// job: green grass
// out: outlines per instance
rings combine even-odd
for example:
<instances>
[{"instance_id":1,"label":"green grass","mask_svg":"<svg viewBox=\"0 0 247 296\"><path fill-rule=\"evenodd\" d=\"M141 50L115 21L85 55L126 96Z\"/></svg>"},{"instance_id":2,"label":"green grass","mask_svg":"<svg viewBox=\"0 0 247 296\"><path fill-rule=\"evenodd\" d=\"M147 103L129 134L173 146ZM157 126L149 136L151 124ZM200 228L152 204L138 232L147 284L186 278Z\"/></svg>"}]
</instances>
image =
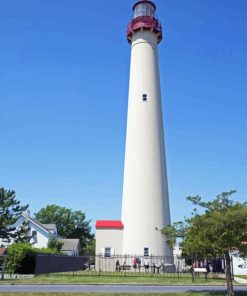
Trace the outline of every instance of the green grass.
<instances>
[{"instance_id":1,"label":"green grass","mask_svg":"<svg viewBox=\"0 0 247 296\"><path fill-rule=\"evenodd\" d=\"M0 293L1 296L17 296L15 295L22 296L66 296L110 296L108 295L115 296L141 296L145 295L154 296L222 296L227 294L224 292L200 292L180 293L168 293L156 294L158 293L152 294L129 294L111 293L113 294L105 293L67 293L67 291L65 295L65 293L17 293ZM236 293L235 296L244 296L244 293Z\"/></svg>"},{"instance_id":2,"label":"green grass","mask_svg":"<svg viewBox=\"0 0 247 296\"><path fill-rule=\"evenodd\" d=\"M80 275L69 275L59 275L41 276L37 276L33 278L28 279L14 280L6 280L1 283L22 284L137 284L144 285L142 284L151 285L192 285L192 281L191 277L181 278L176 277L158 276L141 277L139 276L104 276L105 275L100 276ZM210 279L206 282L205 278L197 278L195 284L203 285L207 284L214 285L220 284L219 285L226 283L224 279Z\"/></svg>"}]
</instances>

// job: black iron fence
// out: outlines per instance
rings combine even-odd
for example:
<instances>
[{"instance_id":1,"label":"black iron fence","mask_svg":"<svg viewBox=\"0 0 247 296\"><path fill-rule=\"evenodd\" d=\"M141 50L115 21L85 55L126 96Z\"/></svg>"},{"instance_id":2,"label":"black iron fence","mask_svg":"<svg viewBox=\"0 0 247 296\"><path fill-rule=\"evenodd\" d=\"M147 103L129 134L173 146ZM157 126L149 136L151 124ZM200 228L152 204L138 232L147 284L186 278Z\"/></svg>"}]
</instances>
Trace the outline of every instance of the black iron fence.
<instances>
[{"instance_id":1,"label":"black iron fence","mask_svg":"<svg viewBox=\"0 0 247 296\"><path fill-rule=\"evenodd\" d=\"M57 273L78 276L97 276L138 277L148 277L152 276L161 277L182 277L187 278L193 276L209 279L210 278L223 278L225 275L225 262L224 258L212 258L192 260L191 258L173 257L165 257L151 256L147 257L141 256L117 255L110 257L105 257L101 255L94 256L72 257L72 260L62 256L59 259L59 264L55 267L54 262L58 262L58 259L48 259L50 263L45 262L45 257L39 258L36 264L36 270L39 270L38 274L43 273ZM41 273L38 264L42 265L42 271ZM67 271L74 271L70 273L63 273Z\"/></svg>"},{"instance_id":2,"label":"black iron fence","mask_svg":"<svg viewBox=\"0 0 247 296\"><path fill-rule=\"evenodd\" d=\"M117 255L112 257L105 257L101 255L96 255L95 257L91 257L88 261L88 271L92 270L102 273L106 272L108 273L110 272L114 274L124 273L133 274L152 274L185 275L189 275L193 270L198 272L198 273L202 272L214 274L224 274L225 270L225 262L224 258L212 258L192 260L191 258L185 258L174 256L175 257L151 256L147 257L143 256Z\"/></svg>"}]
</instances>

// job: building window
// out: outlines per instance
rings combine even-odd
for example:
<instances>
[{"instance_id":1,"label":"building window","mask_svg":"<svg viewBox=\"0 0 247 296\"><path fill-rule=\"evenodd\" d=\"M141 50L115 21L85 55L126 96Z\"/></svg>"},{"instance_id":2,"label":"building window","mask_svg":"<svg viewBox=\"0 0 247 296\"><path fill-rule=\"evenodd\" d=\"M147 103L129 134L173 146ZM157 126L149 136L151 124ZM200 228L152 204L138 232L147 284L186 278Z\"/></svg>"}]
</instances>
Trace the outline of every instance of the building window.
<instances>
[{"instance_id":1,"label":"building window","mask_svg":"<svg viewBox=\"0 0 247 296\"><path fill-rule=\"evenodd\" d=\"M144 255L145 257L149 256L149 248L145 247L144 250Z\"/></svg>"},{"instance_id":2,"label":"building window","mask_svg":"<svg viewBox=\"0 0 247 296\"><path fill-rule=\"evenodd\" d=\"M143 101L147 101L147 94L143 94Z\"/></svg>"},{"instance_id":3,"label":"building window","mask_svg":"<svg viewBox=\"0 0 247 296\"><path fill-rule=\"evenodd\" d=\"M34 242L37 242L37 232L38 231L34 230L32 232L32 237Z\"/></svg>"},{"instance_id":4,"label":"building window","mask_svg":"<svg viewBox=\"0 0 247 296\"><path fill-rule=\"evenodd\" d=\"M104 249L104 257L109 257L107 258L111 257L111 248L108 247Z\"/></svg>"}]
</instances>

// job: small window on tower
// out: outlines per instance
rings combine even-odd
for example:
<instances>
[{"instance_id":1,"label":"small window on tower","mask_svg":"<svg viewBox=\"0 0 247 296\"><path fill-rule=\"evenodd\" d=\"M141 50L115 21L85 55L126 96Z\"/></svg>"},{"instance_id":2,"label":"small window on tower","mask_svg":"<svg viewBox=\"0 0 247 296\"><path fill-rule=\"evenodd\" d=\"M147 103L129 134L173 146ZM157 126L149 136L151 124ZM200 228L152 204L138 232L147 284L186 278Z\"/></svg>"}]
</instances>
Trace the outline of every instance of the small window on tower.
<instances>
[{"instance_id":1,"label":"small window on tower","mask_svg":"<svg viewBox=\"0 0 247 296\"><path fill-rule=\"evenodd\" d=\"M143 94L143 101L147 101L147 94Z\"/></svg>"},{"instance_id":2,"label":"small window on tower","mask_svg":"<svg viewBox=\"0 0 247 296\"><path fill-rule=\"evenodd\" d=\"M144 249L144 256L147 257L149 256L149 249L150 248L146 247Z\"/></svg>"}]
</instances>

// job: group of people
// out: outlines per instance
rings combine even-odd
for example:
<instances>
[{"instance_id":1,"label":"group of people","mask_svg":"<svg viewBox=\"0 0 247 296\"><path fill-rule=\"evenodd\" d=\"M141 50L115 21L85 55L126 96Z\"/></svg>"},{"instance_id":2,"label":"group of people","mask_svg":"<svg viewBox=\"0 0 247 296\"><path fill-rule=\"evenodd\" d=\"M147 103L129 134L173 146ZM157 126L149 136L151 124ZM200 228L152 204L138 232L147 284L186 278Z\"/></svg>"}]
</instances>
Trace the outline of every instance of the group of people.
<instances>
[{"instance_id":1,"label":"group of people","mask_svg":"<svg viewBox=\"0 0 247 296\"><path fill-rule=\"evenodd\" d=\"M152 268L152 272L155 273L163 273L164 271L164 262L163 258L159 263L153 263L151 266L148 258L144 258L143 263L143 265L142 264L142 260L138 257L136 257L131 260L131 265L131 266L128 266L127 267L125 260L122 265L122 267L118 259L116 262L116 272L120 272L122 270L130 270L130 267L132 266L134 271L137 271L141 272L141 267L144 266L145 272L149 272L150 268Z\"/></svg>"}]
</instances>

